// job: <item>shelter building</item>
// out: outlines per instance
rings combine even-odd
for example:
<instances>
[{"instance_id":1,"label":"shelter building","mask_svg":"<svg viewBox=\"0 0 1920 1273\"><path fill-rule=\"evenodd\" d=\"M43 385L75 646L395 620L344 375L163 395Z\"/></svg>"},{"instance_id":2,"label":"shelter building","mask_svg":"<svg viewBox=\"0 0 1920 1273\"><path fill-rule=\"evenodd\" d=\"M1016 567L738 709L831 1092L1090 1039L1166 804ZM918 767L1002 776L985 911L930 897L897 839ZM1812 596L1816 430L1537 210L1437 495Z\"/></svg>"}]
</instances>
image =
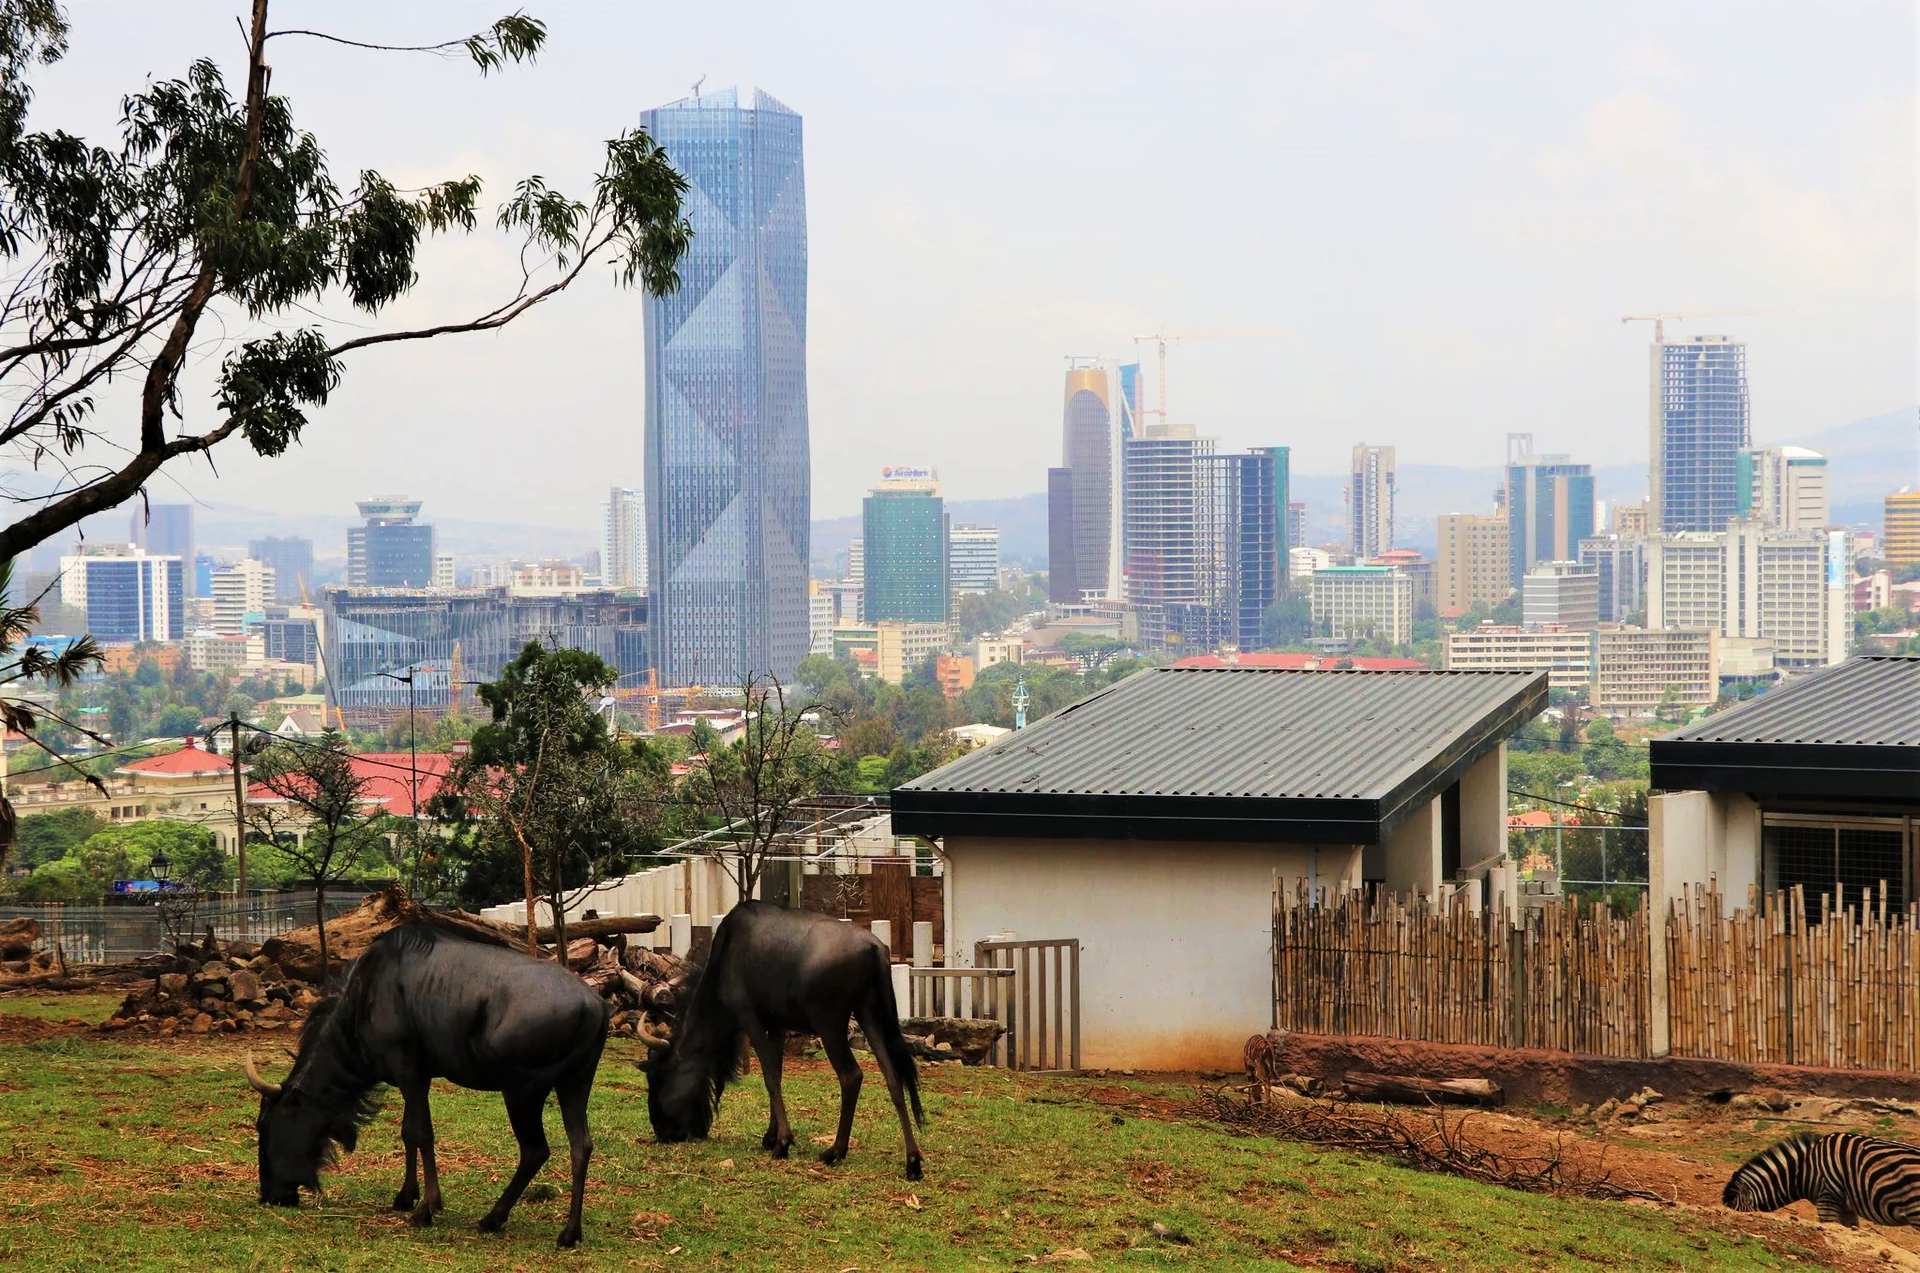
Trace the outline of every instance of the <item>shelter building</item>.
<instances>
[{"instance_id":1,"label":"shelter building","mask_svg":"<svg viewBox=\"0 0 1920 1273\"><path fill-rule=\"evenodd\" d=\"M1545 672L1319 671L1214 665L1139 672L993 746L973 752L892 791L893 830L934 839L947 868L948 949L965 953L997 934L1078 940L1085 956L1077 992L1082 1066L1173 1070L1238 1067L1246 1038L1273 1022L1272 922L1275 887L1357 888L1369 882L1432 894L1459 872L1506 858L1506 740L1547 705Z\"/></svg>"}]
</instances>

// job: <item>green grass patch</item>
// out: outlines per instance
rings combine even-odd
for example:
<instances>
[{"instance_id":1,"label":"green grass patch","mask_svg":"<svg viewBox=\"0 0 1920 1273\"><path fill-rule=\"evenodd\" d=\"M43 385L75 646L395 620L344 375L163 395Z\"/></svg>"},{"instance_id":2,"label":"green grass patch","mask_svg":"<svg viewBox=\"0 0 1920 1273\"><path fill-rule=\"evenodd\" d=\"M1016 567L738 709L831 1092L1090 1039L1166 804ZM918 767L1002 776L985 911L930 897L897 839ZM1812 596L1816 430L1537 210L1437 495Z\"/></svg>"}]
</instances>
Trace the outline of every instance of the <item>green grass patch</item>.
<instances>
[{"instance_id":1,"label":"green grass patch","mask_svg":"<svg viewBox=\"0 0 1920 1273\"><path fill-rule=\"evenodd\" d=\"M177 1050L63 1039L0 1049L0 1263L43 1270L471 1270L517 1268L982 1269L1080 1250L1093 1258L1058 1261L1086 1268L1757 1269L1806 1265L1680 1213L1525 1195L1363 1159L1096 1103L1112 1082L1023 1078L998 1071L943 1066L925 1072L927 1180L905 1182L900 1135L878 1076L869 1075L849 1161L829 1170L814 1160L810 1137L831 1132L838 1090L820 1065L788 1076L787 1096L800 1140L793 1160L774 1163L759 1148L766 1103L757 1076L728 1095L712 1141L675 1147L653 1144L631 1045L610 1045L591 1113L598 1147L588 1197L585 1246L569 1254L552 1249L567 1203L558 1113L549 1108L551 1197L521 1204L502 1236L472 1231L511 1171L515 1150L498 1097L439 1087L433 1097L447 1211L433 1229L414 1230L387 1208L401 1178L397 1098L328 1180L326 1200L286 1212L256 1205L255 1100L239 1076L239 1052ZM1188 1093L1139 1081L1139 1093L1180 1098ZM1187 1242L1154 1237L1156 1221Z\"/></svg>"},{"instance_id":2,"label":"green grass patch","mask_svg":"<svg viewBox=\"0 0 1920 1273\"><path fill-rule=\"evenodd\" d=\"M124 1000L124 993L76 993L36 995L29 992L0 998L0 1015L20 1015L55 1021L76 1018L90 1025L99 1023L111 1016Z\"/></svg>"}]
</instances>

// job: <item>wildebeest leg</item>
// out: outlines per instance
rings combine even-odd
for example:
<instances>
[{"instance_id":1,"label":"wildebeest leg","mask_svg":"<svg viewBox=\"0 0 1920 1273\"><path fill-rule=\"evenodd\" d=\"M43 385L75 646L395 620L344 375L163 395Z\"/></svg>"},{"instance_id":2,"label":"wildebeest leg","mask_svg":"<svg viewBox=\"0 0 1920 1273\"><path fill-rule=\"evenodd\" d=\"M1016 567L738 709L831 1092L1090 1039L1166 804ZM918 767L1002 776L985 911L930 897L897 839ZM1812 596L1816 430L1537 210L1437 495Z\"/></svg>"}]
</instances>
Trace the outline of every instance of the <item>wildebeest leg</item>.
<instances>
[{"instance_id":1,"label":"wildebeest leg","mask_svg":"<svg viewBox=\"0 0 1920 1273\"><path fill-rule=\"evenodd\" d=\"M836 1023L817 1019L813 1022L827 1056L839 1079L841 1094L841 1108L836 1138L832 1146L820 1153L820 1160L829 1165L840 1162L847 1154L856 1104L863 1080L862 1071L847 1042L847 1022L843 1019Z\"/></svg>"},{"instance_id":2,"label":"wildebeest leg","mask_svg":"<svg viewBox=\"0 0 1920 1273\"><path fill-rule=\"evenodd\" d=\"M906 1178L910 1180L922 1179L922 1160L906 1104L903 1078L883 1041L886 1037L877 1027L879 1023L867 1012L856 1012L856 1018L865 1036L873 1046L873 1053L887 1086L902 1128L906 1151Z\"/></svg>"},{"instance_id":3,"label":"wildebeest leg","mask_svg":"<svg viewBox=\"0 0 1920 1273\"><path fill-rule=\"evenodd\" d=\"M769 1127L763 1138L763 1148L772 1152L774 1159L786 1159L794 1137L785 1111L782 1087L782 1070L786 1032L782 1030L765 1031L749 1028L748 1036L761 1065L769 1097Z\"/></svg>"},{"instance_id":4,"label":"wildebeest leg","mask_svg":"<svg viewBox=\"0 0 1920 1273\"><path fill-rule=\"evenodd\" d=\"M410 1215L410 1223L416 1226L430 1226L434 1213L443 1209L438 1179L429 1101L430 1084L423 1081L409 1081L401 1087L404 1100L402 1133L408 1156L408 1178L401 1195L394 1202L398 1210L401 1199L414 1191L413 1159L416 1150L424 1167L425 1191Z\"/></svg>"},{"instance_id":5,"label":"wildebeest leg","mask_svg":"<svg viewBox=\"0 0 1920 1273\"><path fill-rule=\"evenodd\" d=\"M410 1138L406 1134L403 1125L403 1142L405 1146L405 1179L402 1188L395 1197L391 1208L396 1211L410 1211L418 1201L419 1193L417 1174L417 1152Z\"/></svg>"},{"instance_id":6,"label":"wildebeest leg","mask_svg":"<svg viewBox=\"0 0 1920 1273\"><path fill-rule=\"evenodd\" d=\"M594 1071L589 1068L583 1076L570 1076L562 1079L556 1090L564 1127L569 1143L572 1190L569 1218L557 1241L559 1248L570 1248L578 1244L581 1236L584 1193L593 1146L587 1119L587 1109Z\"/></svg>"},{"instance_id":7,"label":"wildebeest leg","mask_svg":"<svg viewBox=\"0 0 1920 1273\"><path fill-rule=\"evenodd\" d=\"M494 1232L503 1227L511 1211L529 1182L550 1157L550 1149L543 1127L543 1109L548 1090L544 1088L503 1093L511 1127L520 1149L519 1163L501 1196L477 1227L481 1232Z\"/></svg>"}]
</instances>

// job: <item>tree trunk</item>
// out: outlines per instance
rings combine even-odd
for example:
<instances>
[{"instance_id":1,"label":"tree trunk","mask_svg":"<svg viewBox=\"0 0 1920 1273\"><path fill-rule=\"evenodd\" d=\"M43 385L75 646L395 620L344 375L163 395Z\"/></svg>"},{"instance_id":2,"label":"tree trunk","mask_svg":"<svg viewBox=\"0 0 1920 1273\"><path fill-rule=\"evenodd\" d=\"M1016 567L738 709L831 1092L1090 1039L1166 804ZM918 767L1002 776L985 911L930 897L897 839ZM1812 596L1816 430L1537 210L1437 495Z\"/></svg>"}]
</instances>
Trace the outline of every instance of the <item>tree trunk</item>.
<instances>
[{"instance_id":1,"label":"tree trunk","mask_svg":"<svg viewBox=\"0 0 1920 1273\"><path fill-rule=\"evenodd\" d=\"M325 869L316 872L315 891L316 924L318 932L318 944L320 971L319 983L324 991L330 972L329 955L324 904Z\"/></svg>"},{"instance_id":2,"label":"tree trunk","mask_svg":"<svg viewBox=\"0 0 1920 1273\"><path fill-rule=\"evenodd\" d=\"M1504 1094L1499 1084L1483 1078L1462 1078L1435 1080L1418 1077L1351 1071L1345 1075L1342 1085L1350 1097L1358 1100L1421 1104L1460 1104L1490 1106L1503 1104Z\"/></svg>"}]
</instances>

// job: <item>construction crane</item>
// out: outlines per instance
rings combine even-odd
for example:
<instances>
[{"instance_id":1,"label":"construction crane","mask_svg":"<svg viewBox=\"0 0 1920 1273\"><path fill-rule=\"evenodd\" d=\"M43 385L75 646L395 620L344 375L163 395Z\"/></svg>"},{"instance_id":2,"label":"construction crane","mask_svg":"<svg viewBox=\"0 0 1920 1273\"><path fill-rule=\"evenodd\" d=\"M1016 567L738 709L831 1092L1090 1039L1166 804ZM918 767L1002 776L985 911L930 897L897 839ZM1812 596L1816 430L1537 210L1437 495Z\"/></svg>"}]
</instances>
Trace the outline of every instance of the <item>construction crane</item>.
<instances>
[{"instance_id":1,"label":"construction crane","mask_svg":"<svg viewBox=\"0 0 1920 1273\"><path fill-rule=\"evenodd\" d=\"M1664 345L1664 324L1665 320L1686 321L1691 319L1775 314L1783 312L1777 309L1717 309L1664 312L1633 316L1623 316L1621 320L1623 324L1639 321L1651 321L1654 325L1654 345Z\"/></svg>"},{"instance_id":2,"label":"construction crane","mask_svg":"<svg viewBox=\"0 0 1920 1273\"><path fill-rule=\"evenodd\" d=\"M1286 330L1191 332L1168 332L1164 330L1160 332L1136 336L1132 339L1137 345L1143 342L1153 342L1157 347L1158 369L1156 378L1158 405L1157 411L1140 413L1157 414L1162 424L1167 422L1166 365L1168 345L1175 342L1220 339L1264 339L1289 337L1294 333Z\"/></svg>"}]
</instances>

